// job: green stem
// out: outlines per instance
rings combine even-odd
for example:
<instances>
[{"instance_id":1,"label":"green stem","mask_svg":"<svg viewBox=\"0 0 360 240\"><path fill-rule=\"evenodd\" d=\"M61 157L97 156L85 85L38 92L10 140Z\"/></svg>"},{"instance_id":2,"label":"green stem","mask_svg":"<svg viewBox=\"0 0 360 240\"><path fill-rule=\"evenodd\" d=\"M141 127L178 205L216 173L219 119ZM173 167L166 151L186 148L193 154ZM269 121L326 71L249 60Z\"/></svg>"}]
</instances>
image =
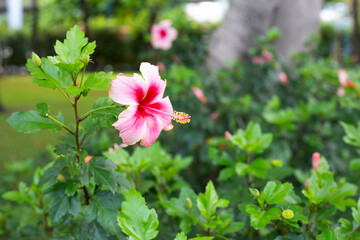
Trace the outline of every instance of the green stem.
<instances>
[{"instance_id":1,"label":"green stem","mask_svg":"<svg viewBox=\"0 0 360 240\"><path fill-rule=\"evenodd\" d=\"M252 181L251 181L249 173L246 173L246 179L248 186L248 187L252 187ZM250 158L248 153L246 153L245 157L245 161L248 166L250 163Z\"/></svg>"},{"instance_id":2,"label":"green stem","mask_svg":"<svg viewBox=\"0 0 360 240\"><path fill-rule=\"evenodd\" d=\"M192 210L188 210L191 216L195 219L196 219L196 222L200 228L201 228L204 233L208 233L207 229L202 225L199 221L193 214L191 211Z\"/></svg>"},{"instance_id":3,"label":"green stem","mask_svg":"<svg viewBox=\"0 0 360 240\"><path fill-rule=\"evenodd\" d=\"M48 78L54 85L58 91L60 91L61 94L73 105L74 105L73 101L66 95L64 91L57 86L52 77L47 74L40 66L39 68Z\"/></svg>"},{"instance_id":4,"label":"green stem","mask_svg":"<svg viewBox=\"0 0 360 240\"><path fill-rule=\"evenodd\" d=\"M80 89L82 87L83 79L85 74L86 66L88 65L85 65L85 67L83 69L82 75L79 87Z\"/></svg>"},{"instance_id":5,"label":"green stem","mask_svg":"<svg viewBox=\"0 0 360 240\"><path fill-rule=\"evenodd\" d=\"M73 135L75 135L75 132L73 131L68 127L53 117L47 113L46 116L47 117L49 118L60 125L64 128L70 133Z\"/></svg>"},{"instance_id":6,"label":"green stem","mask_svg":"<svg viewBox=\"0 0 360 240\"><path fill-rule=\"evenodd\" d=\"M125 107L124 105L113 105L109 106L106 106L97 108L90 111L84 114L80 117L79 121L81 121L85 120L88 116L94 112L101 110L106 109L116 108Z\"/></svg>"}]
</instances>

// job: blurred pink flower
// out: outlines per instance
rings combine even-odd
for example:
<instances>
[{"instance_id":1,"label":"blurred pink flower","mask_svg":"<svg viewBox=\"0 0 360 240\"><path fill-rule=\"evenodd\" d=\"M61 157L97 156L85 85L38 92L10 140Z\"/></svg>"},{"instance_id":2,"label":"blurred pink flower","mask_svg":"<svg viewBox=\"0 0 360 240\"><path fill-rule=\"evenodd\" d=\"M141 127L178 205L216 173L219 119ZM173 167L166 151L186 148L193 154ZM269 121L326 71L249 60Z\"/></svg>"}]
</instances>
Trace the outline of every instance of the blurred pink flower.
<instances>
[{"instance_id":1,"label":"blurred pink flower","mask_svg":"<svg viewBox=\"0 0 360 240\"><path fill-rule=\"evenodd\" d=\"M318 152L314 152L316 153L313 153L312 158L312 167L315 171L320 167L321 161L321 157L319 153Z\"/></svg>"},{"instance_id":2,"label":"blurred pink flower","mask_svg":"<svg viewBox=\"0 0 360 240\"><path fill-rule=\"evenodd\" d=\"M196 87L192 87L192 90L197 98L203 103L205 103L203 104L207 103L207 99L203 93L203 91L199 88L195 86Z\"/></svg>"},{"instance_id":3,"label":"blurred pink flower","mask_svg":"<svg viewBox=\"0 0 360 240\"><path fill-rule=\"evenodd\" d=\"M252 62L255 64L263 64L268 62L274 59L274 57L272 53L266 50L263 50L262 52L262 56L258 57L259 56L255 57L252 58Z\"/></svg>"},{"instance_id":4,"label":"blurred pink flower","mask_svg":"<svg viewBox=\"0 0 360 240\"><path fill-rule=\"evenodd\" d=\"M85 164L86 163L90 163L88 162L94 157L89 155L84 159Z\"/></svg>"},{"instance_id":5,"label":"blurred pink flower","mask_svg":"<svg viewBox=\"0 0 360 240\"><path fill-rule=\"evenodd\" d=\"M127 147L129 145L123 144L123 143L119 145L116 143L115 143L113 148L110 147L108 150L110 152L115 152L117 148L118 149L119 149Z\"/></svg>"},{"instance_id":6,"label":"blurred pink flower","mask_svg":"<svg viewBox=\"0 0 360 240\"><path fill-rule=\"evenodd\" d=\"M339 69L338 72L338 77L340 84L340 85L337 91L337 95L340 96L344 96L346 93L345 87L349 87L354 88L356 87L355 83L349 80L345 69Z\"/></svg>"},{"instance_id":7,"label":"blurred pink flower","mask_svg":"<svg viewBox=\"0 0 360 240\"><path fill-rule=\"evenodd\" d=\"M308 189L309 183L309 179L306 179L305 183L304 186L305 184L305 189Z\"/></svg>"},{"instance_id":8,"label":"blurred pink flower","mask_svg":"<svg viewBox=\"0 0 360 240\"><path fill-rule=\"evenodd\" d=\"M109 95L112 100L120 104L126 105L130 105L127 109L120 113L118 117L118 121L112 125L120 131L119 136L121 137L124 144L131 145L141 140L140 144L148 148L158 137L162 130L168 131L173 128L171 121L172 119L181 123L186 123L190 122L190 115L183 113L174 112L172 105L168 97L163 98L164 91L166 86L166 81L162 80L159 74L158 67L147 63L141 63L140 68L143 78L139 74L134 74L133 77L127 77L123 74L119 74L116 79L111 82L111 86L109 91Z\"/></svg>"},{"instance_id":9,"label":"blurred pink flower","mask_svg":"<svg viewBox=\"0 0 360 240\"><path fill-rule=\"evenodd\" d=\"M224 135L226 140L229 141L230 141L231 137L232 139L232 135L229 131L225 131Z\"/></svg>"},{"instance_id":10,"label":"blurred pink flower","mask_svg":"<svg viewBox=\"0 0 360 240\"><path fill-rule=\"evenodd\" d=\"M288 84L288 79L286 73L282 72L279 73L279 78L281 82L284 86L287 86Z\"/></svg>"},{"instance_id":11,"label":"blurred pink flower","mask_svg":"<svg viewBox=\"0 0 360 240\"><path fill-rule=\"evenodd\" d=\"M347 74L345 70L346 69L339 69L338 72L338 78L341 86L343 87L347 86L347 83L348 79Z\"/></svg>"},{"instance_id":12,"label":"blurred pink flower","mask_svg":"<svg viewBox=\"0 0 360 240\"><path fill-rule=\"evenodd\" d=\"M211 113L210 117L213 122L214 120L214 122L218 120L219 115L218 112L214 111L216 112Z\"/></svg>"},{"instance_id":13,"label":"blurred pink flower","mask_svg":"<svg viewBox=\"0 0 360 240\"><path fill-rule=\"evenodd\" d=\"M346 93L346 91L344 87L339 87L337 91L337 95L340 97L344 96Z\"/></svg>"},{"instance_id":14,"label":"blurred pink flower","mask_svg":"<svg viewBox=\"0 0 360 240\"><path fill-rule=\"evenodd\" d=\"M165 72L166 71L166 67L165 66L162 62L158 62L157 66L158 66L160 72Z\"/></svg>"},{"instance_id":15,"label":"blurred pink flower","mask_svg":"<svg viewBox=\"0 0 360 240\"><path fill-rule=\"evenodd\" d=\"M172 20L164 20L157 24L153 24L151 30L151 43L154 48L157 49L167 50L171 48L172 44L172 43L177 37L177 31L176 29L171 27L172 22L170 21Z\"/></svg>"}]
</instances>

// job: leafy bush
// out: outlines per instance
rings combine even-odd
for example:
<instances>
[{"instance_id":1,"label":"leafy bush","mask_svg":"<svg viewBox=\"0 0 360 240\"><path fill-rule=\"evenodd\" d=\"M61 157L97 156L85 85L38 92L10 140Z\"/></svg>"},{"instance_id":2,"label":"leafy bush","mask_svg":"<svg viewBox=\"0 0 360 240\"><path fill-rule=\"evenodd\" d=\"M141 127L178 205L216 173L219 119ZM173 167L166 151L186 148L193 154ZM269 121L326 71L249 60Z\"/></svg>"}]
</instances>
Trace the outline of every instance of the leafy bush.
<instances>
[{"instance_id":1,"label":"leafy bush","mask_svg":"<svg viewBox=\"0 0 360 240\"><path fill-rule=\"evenodd\" d=\"M35 53L26 63L35 84L58 91L74 110L75 122L69 125L60 112L55 116L47 103L38 103L35 110L13 113L7 122L19 132L30 133L46 129L56 133L66 129L66 135L58 135L62 142L52 150L52 162L35 170L31 182L19 182L16 189L4 193L1 197L12 202L0 208L0 221L3 235L10 239L130 239L137 240L166 239L185 240L192 235L194 240L233 239L359 239L360 203L358 192L359 160L356 149L360 147L359 126L353 125L358 107L359 83L351 73L352 84L346 87L346 95L340 98L336 96L337 83L336 74L337 65L329 60L313 61L311 55L298 55L290 66L281 66L269 42L278 36L276 29L260 40L261 48L251 51L258 57L268 57L261 65L249 62L239 63L234 70L222 70L212 77L183 65L173 64L167 73L170 87L168 92L176 108L188 109L192 116L192 123L162 136L169 149L183 154L173 156L155 142L150 148L117 146L102 153L98 145L125 106L116 104L110 98L99 98L87 113L80 115L77 110L78 102L93 91L108 89L111 80L110 73L98 72L85 77L85 69L95 48L95 42L90 42L77 26L68 31L65 42L57 41L55 47L56 57L39 58ZM350 172L343 176L341 170L346 171L343 163L349 163ZM278 77L279 72L287 72L287 82ZM311 154L316 151L321 152L313 155L311 170ZM203 95L194 87L203 88ZM345 130L344 141L348 146L341 141ZM93 135L90 141L84 140ZM17 170L17 166L8 167Z\"/></svg>"}]
</instances>

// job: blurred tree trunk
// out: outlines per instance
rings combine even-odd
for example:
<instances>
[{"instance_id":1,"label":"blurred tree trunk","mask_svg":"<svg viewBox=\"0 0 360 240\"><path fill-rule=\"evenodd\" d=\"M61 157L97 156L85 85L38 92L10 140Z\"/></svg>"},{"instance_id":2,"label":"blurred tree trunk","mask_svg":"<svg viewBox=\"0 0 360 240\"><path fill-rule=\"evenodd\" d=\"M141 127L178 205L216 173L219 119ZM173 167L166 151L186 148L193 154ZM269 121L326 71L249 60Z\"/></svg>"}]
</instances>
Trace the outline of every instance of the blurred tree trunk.
<instances>
[{"instance_id":1,"label":"blurred tree trunk","mask_svg":"<svg viewBox=\"0 0 360 240\"><path fill-rule=\"evenodd\" d=\"M90 36L89 32L88 23L89 12L88 11L87 0L81 0L81 3L83 15L84 31L86 36L88 37Z\"/></svg>"},{"instance_id":2,"label":"blurred tree trunk","mask_svg":"<svg viewBox=\"0 0 360 240\"><path fill-rule=\"evenodd\" d=\"M32 0L32 7L31 5L33 17L32 32L32 47L33 51L39 54L39 45L38 28L38 14L39 8L38 10L37 0Z\"/></svg>"},{"instance_id":3,"label":"blurred tree trunk","mask_svg":"<svg viewBox=\"0 0 360 240\"><path fill-rule=\"evenodd\" d=\"M359 28L358 5L358 0L353 0L352 3L352 8L353 26L354 27L353 32L353 54L355 64L360 62L360 33Z\"/></svg>"},{"instance_id":4,"label":"blurred tree trunk","mask_svg":"<svg viewBox=\"0 0 360 240\"><path fill-rule=\"evenodd\" d=\"M211 38L209 46L209 54L207 62L208 67L215 69L227 65L229 61L246 58L248 55L248 50L256 44L255 38L260 35L264 35L270 27L277 26L280 30L282 34L282 38L278 40L275 45L278 52L285 58L289 57L289 53L301 51L305 49L304 43L309 39L310 34L318 32L319 18L319 14L324 0L237 0L232 0L230 4L229 10L221 26L216 30Z\"/></svg>"}]
</instances>

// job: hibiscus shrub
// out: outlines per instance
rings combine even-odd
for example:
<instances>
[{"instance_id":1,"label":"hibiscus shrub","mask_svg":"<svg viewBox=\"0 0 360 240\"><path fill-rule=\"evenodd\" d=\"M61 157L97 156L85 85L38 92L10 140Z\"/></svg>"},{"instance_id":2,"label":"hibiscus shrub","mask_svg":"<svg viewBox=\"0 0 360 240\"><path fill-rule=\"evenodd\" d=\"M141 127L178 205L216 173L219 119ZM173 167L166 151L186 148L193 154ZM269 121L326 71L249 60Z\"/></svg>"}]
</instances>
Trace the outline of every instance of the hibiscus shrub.
<instances>
[{"instance_id":1,"label":"hibiscus shrub","mask_svg":"<svg viewBox=\"0 0 360 240\"><path fill-rule=\"evenodd\" d=\"M55 46L56 57L39 58L34 52L26 64L35 84L58 91L74 110L75 121L69 125L61 113L54 115L46 103L36 104L36 110L12 113L7 122L19 132L31 133L46 129L59 134L60 142L52 152L52 161L44 167L35 170L31 183L19 182L17 190L8 191L1 196L5 199L15 202L14 209L22 209L2 213L0 220L5 238L12 239L122 239L140 240L163 239L186 240L190 235L194 240L235 239L360 239L360 203L358 195L359 158L352 160L349 166L353 174L349 174L349 179L336 177L324 155L330 155L326 147L315 153L315 147L306 150L300 149L313 141L317 132L305 137L298 134L307 134L322 124L309 125L312 117L323 123L320 133L335 125L340 126L333 115L335 101L328 103L324 92L319 92L315 100L308 95L302 96L290 94L285 84L295 84L283 74L279 80L279 96L283 90L289 94L289 104L282 109L280 97L271 95L270 89L259 96L253 93L267 89L264 81L240 88L229 80L235 75L241 79L249 72L255 73L256 64L277 64L271 50L262 49L252 68L243 67L237 72L220 71L218 77L224 80L221 84L213 79L203 83L199 78L199 73L180 65L173 65L168 74L170 98L164 96L166 81L162 80L157 66L142 62L140 69L142 76L135 74L131 77L120 74L112 81L111 73L99 72L85 76L85 69L95 48L95 42L90 42L76 25L68 33L64 42L58 41ZM94 143L87 139L102 130L113 127L117 129L122 142L96 156L89 155ZM78 112L79 101L92 92L109 88L109 98L99 98L87 113ZM345 142L356 147L360 147L359 127L344 119L341 124L346 133ZM173 151L189 153L191 157L170 154L156 141L162 130L170 130L174 127L178 130L163 134L166 138L179 140L166 143ZM359 84L355 81L355 87L343 86L350 93L341 100L346 107L358 108L352 99L357 99ZM172 120L181 123L190 123L190 115L174 111L170 99L174 100L174 107L190 110L192 121L189 125L172 125ZM291 164L300 157L306 165L301 168ZM305 78L310 70L302 66L300 73ZM301 87L303 91L310 91L306 81ZM201 88L210 88L209 92L202 93ZM131 147L139 141L143 146ZM301 143L302 138L308 138L309 142ZM190 100L183 99L191 92ZM303 96L303 102L294 101ZM306 159L312 155L312 163ZM281 73L280 68L275 68L277 73ZM231 130L221 137L226 129ZM272 68L268 66L267 71L271 72Z\"/></svg>"}]
</instances>

